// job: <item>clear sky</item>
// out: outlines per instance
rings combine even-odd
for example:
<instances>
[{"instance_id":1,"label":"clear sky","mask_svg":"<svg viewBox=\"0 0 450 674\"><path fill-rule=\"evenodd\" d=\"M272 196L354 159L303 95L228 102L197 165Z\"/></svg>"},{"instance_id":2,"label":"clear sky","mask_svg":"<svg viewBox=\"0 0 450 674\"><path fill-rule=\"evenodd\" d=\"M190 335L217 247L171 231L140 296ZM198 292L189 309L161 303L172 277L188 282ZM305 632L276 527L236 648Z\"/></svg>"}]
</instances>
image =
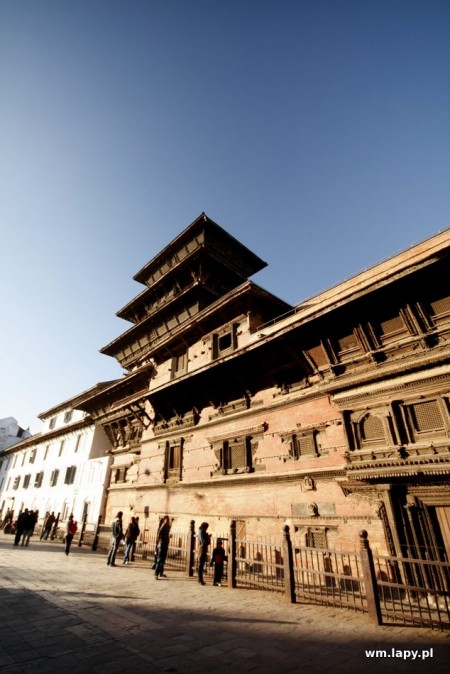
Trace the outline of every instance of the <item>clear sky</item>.
<instances>
[{"instance_id":1,"label":"clear sky","mask_svg":"<svg viewBox=\"0 0 450 674\"><path fill-rule=\"evenodd\" d=\"M131 277L203 211L265 260L269 266L252 280L293 305L450 225L450 3L446 0L173 0L0 0L0 324L0 417L12 416L35 433L42 427L37 415L102 381L122 376L118 363L97 351L129 327L114 314L143 288Z\"/></svg>"}]
</instances>

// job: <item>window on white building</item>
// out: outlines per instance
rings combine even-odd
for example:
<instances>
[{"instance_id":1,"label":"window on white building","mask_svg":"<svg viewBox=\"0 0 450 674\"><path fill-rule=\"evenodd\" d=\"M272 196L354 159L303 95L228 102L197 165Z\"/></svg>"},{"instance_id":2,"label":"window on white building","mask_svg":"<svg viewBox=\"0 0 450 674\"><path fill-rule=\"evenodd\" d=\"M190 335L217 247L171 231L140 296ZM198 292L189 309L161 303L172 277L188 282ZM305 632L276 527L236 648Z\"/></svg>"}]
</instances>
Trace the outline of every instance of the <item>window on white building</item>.
<instances>
[{"instance_id":1,"label":"window on white building","mask_svg":"<svg viewBox=\"0 0 450 674\"><path fill-rule=\"evenodd\" d=\"M59 474L59 470L56 469L52 471L50 479L50 486L56 486L56 485L58 481Z\"/></svg>"},{"instance_id":2,"label":"window on white building","mask_svg":"<svg viewBox=\"0 0 450 674\"><path fill-rule=\"evenodd\" d=\"M64 483L67 484L73 484L75 480L76 468L76 466L69 466L71 467L67 467L66 472Z\"/></svg>"}]
</instances>

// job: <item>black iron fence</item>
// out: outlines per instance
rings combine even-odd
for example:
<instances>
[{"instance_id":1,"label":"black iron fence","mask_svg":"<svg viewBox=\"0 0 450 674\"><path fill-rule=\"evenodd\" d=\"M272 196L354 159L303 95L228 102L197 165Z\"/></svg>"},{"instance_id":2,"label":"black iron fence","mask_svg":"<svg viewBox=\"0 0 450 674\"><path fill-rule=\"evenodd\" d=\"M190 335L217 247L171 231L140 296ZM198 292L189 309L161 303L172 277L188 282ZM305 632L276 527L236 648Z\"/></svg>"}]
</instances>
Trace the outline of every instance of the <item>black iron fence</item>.
<instances>
[{"instance_id":1,"label":"black iron fence","mask_svg":"<svg viewBox=\"0 0 450 674\"><path fill-rule=\"evenodd\" d=\"M294 575L295 593L298 600L307 603L336 606L343 608L363 611L367 610L365 598L366 596L361 558L359 554L352 554L325 549L303 548L294 548L293 558L294 562Z\"/></svg>"},{"instance_id":2,"label":"black iron fence","mask_svg":"<svg viewBox=\"0 0 450 674\"><path fill-rule=\"evenodd\" d=\"M450 629L450 595L449 591L450 581L450 563L446 562L413 558L385 556L374 556L378 594L380 603L380 608L384 623L401 623L409 625Z\"/></svg>"},{"instance_id":3,"label":"black iron fence","mask_svg":"<svg viewBox=\"0 0 450 674\"><path fill-rule=\"evenodd\" d=\"M215 537L211 542L210 551L221 537L228 556L223 581L231 588L247 587L284 594L288 601L326 605L363 612L376 624L402 624L450 630L450 563L445 561L380 555L372 553L366 531L360 532L359 550L351 553L327 549L295 546L291 540L289 527L284 527L283 535L276 539L236 535L236 522L232 522L228 534ZM185 572L191 576L195 574L197 561L195 524L192 520L188 532L171 531L166 568ZM136 545L135 558L153 564L157 545L155 532L145 530ZM92 548L108 548L112 529L99 524L92 536ZM86 542L92 535L85 532Z\"/></svg>"}]
</instances>

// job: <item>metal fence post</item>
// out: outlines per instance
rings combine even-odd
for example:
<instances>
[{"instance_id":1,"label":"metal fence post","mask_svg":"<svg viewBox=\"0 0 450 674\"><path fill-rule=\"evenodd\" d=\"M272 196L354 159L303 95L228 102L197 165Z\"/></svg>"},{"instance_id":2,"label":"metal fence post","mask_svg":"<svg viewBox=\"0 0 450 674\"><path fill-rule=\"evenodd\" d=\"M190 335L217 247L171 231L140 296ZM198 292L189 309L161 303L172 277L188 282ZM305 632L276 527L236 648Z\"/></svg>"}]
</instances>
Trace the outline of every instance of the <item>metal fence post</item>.
<instances>
[{"instance_id":1,"label":"metal fence post","mask_svg":"<svg viewBox=\"0 0 450 674\"><path fill-rule=\"evenodd\" d=\"M285 595L289 603L296 603L295 584L292 545L290 534L290 529L288 525L283 526L283 545L282 543L283 555L284 581Z\"/></svg>"},{"instance_id":2,"label":"metal fence post","mask_svg":"<svg viewBox=\"0 0 450 674\"><path fill-rule=\"evenodd\" d=\"M97 550L99 539L99 531L102 520L102 516L100 515L97 522L95 529L94 534L92 545L92 550L95 551Z\"/></svg>"},{"instance_id":3,"label":"metal fence post","mask_svg":"<svg viewBox=\"0 0 450 674\"><path fill-rule=\"evenodd\" d=\"M194 575L195 544L195 521L191 519L189 532L187 540L187 549L186 564L187 566L186 571L188 576L191 577Z\"/></svg>"},{"instance_id":4,"label":"metal fence post","mask_svg":"<svg viewBox=\"0 0 450 674\"><path fill-rule=\"evenodd\" d=\"M86 513L83 517L82 523L80 531L78 543L78 547L81 547L86 527L87 519L87 515Z\"/></svg>"},{"instance_id":5,"label":"metal fence post","mask_svg":"<svg viewBox=\"0 0 450 674\"><path fill-rule=\"evenodd\" d=\"M229 542L228 561L228 588L236 588L236 521L232 520L230 524Z\"/></svg>"},{"instance_id":6,"label":"metal fence post","mask_svg":"<svg viewBox=\"0 0 450 674\"><path fill-rule=\"evenodd\" d=\"M363 530L359 532L360 542L360 549L362 564L362 568L366 593L367 604L369 619L378 625L382 625L382 617L376 576L372 552L369 543L367 531Z\"/></svg>"}]
</instances>

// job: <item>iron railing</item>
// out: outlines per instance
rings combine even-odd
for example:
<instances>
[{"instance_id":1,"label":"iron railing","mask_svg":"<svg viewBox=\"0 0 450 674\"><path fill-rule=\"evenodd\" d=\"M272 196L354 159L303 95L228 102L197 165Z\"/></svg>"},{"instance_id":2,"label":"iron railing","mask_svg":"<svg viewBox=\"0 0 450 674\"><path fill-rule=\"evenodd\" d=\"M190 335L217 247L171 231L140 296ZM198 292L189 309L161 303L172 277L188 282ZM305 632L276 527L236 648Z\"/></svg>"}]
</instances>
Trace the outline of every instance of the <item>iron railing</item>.
<instances>
[{"instance_id":1,"label":"iron railing","mask_svg":"<svg viewBox=\"0 0 450 674\"><path fill-rule=\"evenodd\" d=\"M228 534L214 537L211 541L210 553L220 537L228 555L228 562L224 566L224 580L230 588L245 587L276 592L285 595L288 601L333 606L367 613L371 620L379 624L402 624L450 630L450 562L431 559L373 554L370 548L367 532L360 532L360 551L348 552L317 548L293 546L287 525L278 539L236 535L236 524L232 522ZM166 564L167 569L183 571L192 577L197 567L195 523L191 522L189 531L180 532L172 530ZM152 564L155 557L156 533L145 529L136 545L135 558ZM110 541L110 528L99 525L96 535L99 548L107 549ZM209 557L204 570L208 569Z\"/></svg>"}]
</instances>

